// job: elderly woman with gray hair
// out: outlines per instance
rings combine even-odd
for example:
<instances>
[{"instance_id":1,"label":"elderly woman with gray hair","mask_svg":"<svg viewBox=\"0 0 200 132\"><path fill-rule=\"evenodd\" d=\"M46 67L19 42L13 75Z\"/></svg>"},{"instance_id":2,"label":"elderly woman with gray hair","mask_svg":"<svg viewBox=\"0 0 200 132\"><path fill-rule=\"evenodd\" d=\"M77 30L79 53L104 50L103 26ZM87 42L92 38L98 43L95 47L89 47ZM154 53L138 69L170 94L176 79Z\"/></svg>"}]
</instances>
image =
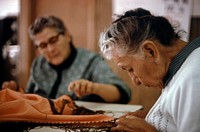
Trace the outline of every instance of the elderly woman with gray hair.
<instances>
[{"instance_id":1,"label":"elderly woman with gray hair","mask_svg":"<svg viewBox=\"0 0 200 132\"><path fill-rule=\"evenodd\" d=\"M138 85L144 85L153 88L161 89L162 91L161 95L149 112L145 113L141 111L130 113L128 113L117 120L117 126L112 128L112 131L122 131L151 132L157 131L168 132L195 132L200 131L200 100L199 102L200 94L200 62L199 58L200 54L200 37L188 43L182 40L180 36L181 30L176 30L168 20L161 16L155 16L150 13L150 11L140 8L134 10L130 10L119 16L106 31L101 34L100 39L100 46L102 54L107 58L112 60L123 70L127 71L132 80L133 84Z\"/></svg>"}]
</instances>

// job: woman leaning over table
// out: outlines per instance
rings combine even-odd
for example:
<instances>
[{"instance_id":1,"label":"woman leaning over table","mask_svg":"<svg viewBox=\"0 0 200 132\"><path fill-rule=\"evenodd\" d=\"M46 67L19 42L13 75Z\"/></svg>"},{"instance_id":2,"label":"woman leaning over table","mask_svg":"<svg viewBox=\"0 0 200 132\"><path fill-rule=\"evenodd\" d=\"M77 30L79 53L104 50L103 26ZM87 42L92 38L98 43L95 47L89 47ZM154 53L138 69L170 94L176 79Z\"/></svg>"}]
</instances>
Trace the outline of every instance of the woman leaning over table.
<instances>
[{"instance_id":1,"label":"woman leaning over table","mask_svg":"<svg viewBox=\"0 0 200 132\"><path fill-rule=\"evenodd\" d=\"M117 120L117 126L112 128L112 131L125 131L148 132L154 131L171 132L200 132L200 100L199 102L200 94L200 51L200 37L188 43L180 39L180 29L179 31L174 28L167 19L161 16L154 16L147 10L138 7L137 9L128 11L118 17L106 31L101 34L100 41L100 47L102 52L105 57L112 60L122 69L127 71L132 80L133 84L138 85L142 84L153 88L162 89L162 93L158 100L147 114L142 113L142 111L130 113L123 116Z\"/></svg>"}]
</instances>

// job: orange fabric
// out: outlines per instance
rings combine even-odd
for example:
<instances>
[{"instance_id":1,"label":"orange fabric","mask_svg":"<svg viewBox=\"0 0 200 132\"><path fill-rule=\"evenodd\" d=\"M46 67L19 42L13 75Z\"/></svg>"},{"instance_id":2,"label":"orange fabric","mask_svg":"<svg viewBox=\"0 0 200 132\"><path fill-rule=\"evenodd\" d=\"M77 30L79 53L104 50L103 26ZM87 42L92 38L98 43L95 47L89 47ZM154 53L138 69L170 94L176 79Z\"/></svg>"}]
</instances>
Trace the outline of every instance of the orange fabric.
<instances>
[{"instance_id":1,"label":"orange fabric","mask_svg":"<svg viewBox=\"0 0 200 132\"><path fill-rule=\"evenodd\" d=\"M101 114L95 115L72 115L73 111L76 107L74 103L69 96L65 95L53 101L56 110L60 112L63 105L63 100L67 100L69 103L66 104L62 113L62 115L55 115L52 113L50 105L48 99L45 98L35 94L25 94L21 93L8 89L4 89L0 91L0 122L5 122L14 121L16 122L21 121L25 122L42 123L58 123L62 124L67 123L82 123L97 122L101 122L112 121L113 117Z\"/></svg>"}]
</instances>

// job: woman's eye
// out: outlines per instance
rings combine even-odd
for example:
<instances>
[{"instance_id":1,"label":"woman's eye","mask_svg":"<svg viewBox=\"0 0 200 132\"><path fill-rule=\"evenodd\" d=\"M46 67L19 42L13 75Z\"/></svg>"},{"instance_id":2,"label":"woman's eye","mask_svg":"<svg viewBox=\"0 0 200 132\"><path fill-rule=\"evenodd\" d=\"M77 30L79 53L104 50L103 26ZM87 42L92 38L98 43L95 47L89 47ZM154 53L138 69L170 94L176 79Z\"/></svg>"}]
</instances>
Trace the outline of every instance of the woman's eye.
<instances>
[{"instance_id":1,"label":"woman's eye","mask_svg":"<svg viewBox=\"0 0 200 132\"><path fill-rule=\"evenodd\" d=\"M133 69L131 68L127 70L129 71L127 72L133 72Z\"/></svg>"},{"instance_id":2,"label":"woman's eye","mask_svg":"<svg viewBox=\"0 0 200 132\"><path fill-rule=\"evenodd\" d=\"M133 68L123 67L121 67L121 69L126 71L129 72L133 72Z\"/></svg>"},{"instance_id":3,"label":"woman's eye","mask_svg":"<svg viewBox=\"0 0 200 132\"><path fill-rule=\"evenodd\" d=\"M127 71L127 68L123 67L121 67L122 70Z\"/></svg>"}]
</instances>

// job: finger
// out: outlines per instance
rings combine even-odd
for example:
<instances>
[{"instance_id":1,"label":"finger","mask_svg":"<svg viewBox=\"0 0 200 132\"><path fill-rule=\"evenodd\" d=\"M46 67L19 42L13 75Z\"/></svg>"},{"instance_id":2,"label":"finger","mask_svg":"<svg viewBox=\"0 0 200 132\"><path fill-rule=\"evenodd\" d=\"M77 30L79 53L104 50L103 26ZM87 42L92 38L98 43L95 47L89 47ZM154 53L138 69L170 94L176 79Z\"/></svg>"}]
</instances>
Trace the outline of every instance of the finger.
<instances>
[{"instance_id":1,"label":"finger","mask_svg":"<svg viewBox=\"0 0 200 132\"><path fill-rule=\"evenodd\" d=\"M79 92L82 93L84 92L84 84L80 82L79 83L78 88L79 86Z\"/></svg>"},{"instance_id":2,"label":"finger","mask_svg":"<svg viewBox=\"0 0 200 132\"><path fill-rule=\"evenodd\" d=\"M4 82L2 85L2 89L8 88L9 87L9 83L8 82Z\"/></svg>"},{"instance_id":3,"label":"finger","mask_svg":"<svg viewBox=\"0 0 200 132\"><path fill-rule=\"evenodd\" d=\"M116 121L116 125L117 123L118 127L122 127L121 126L129 128L130 121L132 123L135 121L131 119L135 118L136 117L132 117L126 116L127 117L122 117L117 120ZM130 118L127 118L128 117Z\"/></svg>"},{"instance_id":4,"label":"finger","mask_svg":"<svg viewBox=\"0 0 200 132\"><path fill-rule=\"evenodd\" d=\"M134 131L125 126L121 125L117 125L116 127L112 127L111 130L113 132L128 132L132 131L132 132Z\"/></svg>"},{"instance_id":5,"label":"finger","mask_svg":"<svg viewBox=\"0 0 200 132\"><path fill-rule=\"evenodd\" d=\"M77 86L77 81L73 81L69 84L68 89L68 91L75 91L75 89Z\"/></svg>"},{"instance_id":6,"label":"finger","mask_svg":"<svg viewBox=\"0 0 200 132\"><path fill-rule=\"evenodd\" d=\"M125 117L131 115L129 116L134 116L138 117L138 113L134 112L128 112L126 113L120 117Z\"/></svg>"},{"instance_id":7,"label":"finger","mask_svg":"<svg viewBox=\"0 0 200 132\"><path fill-rule=\"evenodd\" d=\"M130 122L130 118L126 118L130 116L126 116L124 117L120 117L117 121L116 119L116 124L120 125L118 124L123 125L128 125L126 124Z\"/></svg>"},{"instance_id":8,"label":"finger","mask_svg":"<svg viewBox=\"0 0 200 132\"><path fill-rule=\"evenodd\" d=\"M9 81L9 84L12 89L16 91L20 90L19 89L19 87L15 81Z\"/></svg>"},{"instance_id":9,"label":"finger","mask_svg":"<svg viewBox=\"0 0 200 132\"><path fill-rule=\"evenodd\" d=\"M119 131L118 127L113 127L109 130L112 132L119 132L120 130Z\"/></svg>"},{"instance_id":10,"label":"finger","mask_svg":"<svg viewBox=\"0 0 200 132\"><path fill-rule=\"evenodd\" d=\"M10 83L10 84L14 86L16 86L18 84L14 81L12 80L8 82Z\"/></svg>"},{"instance_id":11,"label":"finger","mask_svg":"<svg viewBox=\"0 0 200 132\"><path fill-rule=\"evenodd\" d=\"M80 95L82 96L86 94L86 91L87 87L85 83L81 83L80 86Z\"/></svg>"},{"instance_id":12,"label":"finger","mask_svg":"<svg viewBox=\"0 0 200 132\"><path fill-rule=\"evenodd\" d=\"M75 83L71 82L68 87L68 91L70 91L70 92L74 90L74 84Z\"/></svg>"},{"instance_id":13,"label":"finger","mask_svg":"<svg viewBox=\"0 0 200 132\"><path fill-rule=\"evenodd\" d=\"M87 83L86 92L88 94L92 94L93 92L93 90L92 83L90 82Z\"/></svg>"},{"instance_id":14,"label":"finger","mask_svg":"<svg viewBox=\"0 0 200 132\"><path fill-rule=\"evenodd\" d=\"M73 89L75 90L73 90L77 97L80 97L80 91L81 87L80 89L80 83L79 82L75 82L74 88Z\"/></svg>"},{"instance_id":15,"label":"finger","mask_svg":"<svg viewBox=\"0 0 200 132\"><path fill-rule=\"evenodd\" d=\"M2 84L2 89L4 89L8 88L15 91L18 91L18 87L19 88L16 82L14 81L7 81Z\"/></svg>"}]
</instances>

